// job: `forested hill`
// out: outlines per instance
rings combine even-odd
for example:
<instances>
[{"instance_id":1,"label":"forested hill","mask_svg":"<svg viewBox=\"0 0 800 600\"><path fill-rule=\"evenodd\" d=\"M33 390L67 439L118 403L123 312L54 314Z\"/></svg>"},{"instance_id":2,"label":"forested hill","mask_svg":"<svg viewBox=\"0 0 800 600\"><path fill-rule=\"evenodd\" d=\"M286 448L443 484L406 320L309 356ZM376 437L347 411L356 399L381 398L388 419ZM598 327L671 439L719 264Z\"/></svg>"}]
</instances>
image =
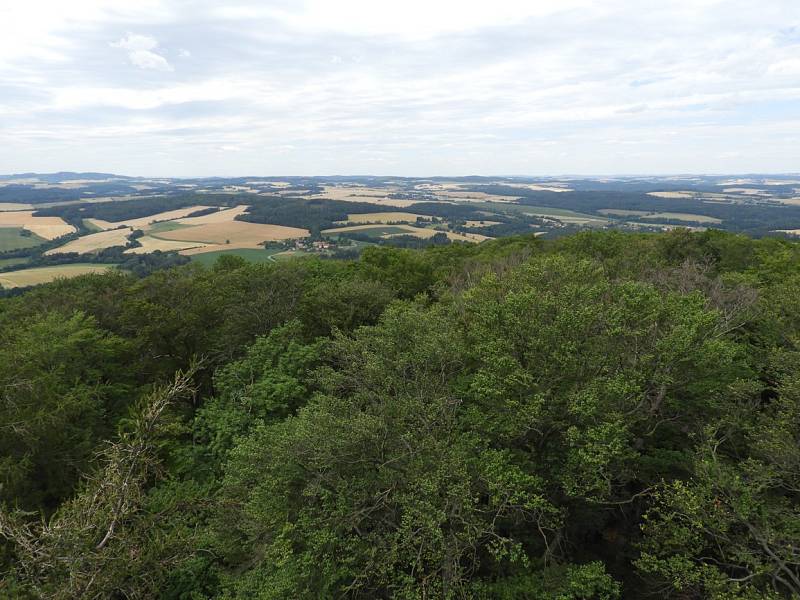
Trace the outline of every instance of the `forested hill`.
<instances>
[{"instance_id":1,"label":"forested hill","mask_svg":"<svg viewBox=\"0 0 800 600\"><path fill-rule=\"evenodd\" d=\"M371 246L355 261L308 259L254 265L228 255L208 269L193 263L139 278L119 272L58 281L0 301L0 598L135 598L201 599L370 598L436 599L797 598L800 586L800 244L778 239L678 230L662 234L587 232L550 241L515 236L473 246L457 244L417 251Z\"/></svg>"}]
</instances>

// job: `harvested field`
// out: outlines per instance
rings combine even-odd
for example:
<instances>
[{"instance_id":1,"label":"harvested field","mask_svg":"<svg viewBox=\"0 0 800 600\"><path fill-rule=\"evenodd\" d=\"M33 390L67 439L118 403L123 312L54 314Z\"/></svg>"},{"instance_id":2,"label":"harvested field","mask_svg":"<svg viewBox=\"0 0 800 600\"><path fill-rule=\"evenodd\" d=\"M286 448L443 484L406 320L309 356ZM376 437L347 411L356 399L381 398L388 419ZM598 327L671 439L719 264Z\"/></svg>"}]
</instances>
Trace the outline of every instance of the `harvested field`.
<instances>
[{"instance_id":1,"label":"harvested field","mask_svg":"<svg viewBox=\"0 0 800 600\"><path fill-rule=\"evenodd\" d=\"M144 217L117 222L112 222L96 219L86 219L86 221L97 227L104 230L115 229L123 225L137 229L141 229L145 230L152 224L156 222L175 220L186 216L190 214L211 207L201 205L189 207L159 213Z\"/></svg>"},{"instance_id":2,"label":"harvested field","mask_svg":"<svg viewBox=\"0 0 800 600\"><path fill-rule=\"evenodd\" d=\"M274 241L306 237L309 235L309 230L275 225L252 223L241 221L228 221L224 222L210 223L158 233L158 239L186 241L214 244L235 245L234 247L243 248L250 247L255 248L265 241Z\"/></svg>"},{"instance_id":3,"label":"harvested field","mask_svg":"<svg viewBox=\"0 0 800 600\"><path fill-rule=\"evenodd\" d=\"M122 228L90 234L71 241L64 245L47 251L44 255L50 255L62 253L73 253L85 254L95 252L107 248L118 246L125 246L128 242L128 236L133 232L132 228Z\"/></svg>"},{"instance_id":4,"label":"harvested field","mask_svg":"<svg viewBox=\"0 0 800 600\"><path fill-rule=\"evenodd\" d=\"M407 208L424 200L404 200L387 198L388 194L397 192L397 189L389 188L371 188L356 186L323 186L323 194L318 194L306 197L313 199L327 199L354 202L359 202L403 208Z\"/></svg>"},{"instance_id":5,"label":"harvested field","mask_svg":"<svg viewBox=\"0 0 800 600\"><path fill-rule=\"evenodd\" d=\"M124 252L127 254L144 254L153 252L157 250L164 252L182 250L192 248L208 246L208 244L193 242L167 240L145 235L137 240L142 246L129 249Z\"/></svg>"},{"instance_id":6,"label":"harvested field","mask_svg":"<svg viewBox=\"0 0 800 600\"><path fill-rule=\"evenodd\" d=\"M347 221L341 221L338 223L344 223L348 222L365 224L368 223L380 223L384 224L391 223L415 223L419 217L429 221L431 216L418 215L413 213L403 212L380 212L382 213L349 214Z\"/></svg>"},{"instance_id":7,"label":"harvested field","mask_svg":"<svg viewBox=\"0 0 800 600\"><path fill-rule=\"evenodd\" d=\"M68 278L90 273L104 273L117 265L83 264L68 264L48 267L40 267L0 273L0 286L6 288L25 287L49 282L59 278Z\"/></svg>"},{"instance_id":8,"label":"harvested field","mask_svg":"<svg viewBox=\"0 0 800 600\"><path fill-rule=\"evenodd\" d=\"M31 211L15 211L13 212L0 212L0 227L20 227L29 231L47 240L51 240L75 231L74 227L68 224L59 217L34 217Z\"/></svg>"},{"instance_id":9,"label":"harvested field","mask_svg":"<svg viewBox=\"0 0 800 600\"><path fill-rule=\"evenodd\" d=\"M181 218L175 219L175 222L185 225L202 225L228 222L232 222L236 216L243 214L250 207L247 205L238 205L238 206L202 216L196 217Z\"/></svg>"},{"instance_id":10,"label":"harvested field","mask_svg":"<svg viewBox=\"0 0 800 600\"><path fill-rule=\"evenodd\" d=\"M31 210L34 208L32 204L18 203L0 203L0 212L14 211Z\"/></svg>"}]
</instances>

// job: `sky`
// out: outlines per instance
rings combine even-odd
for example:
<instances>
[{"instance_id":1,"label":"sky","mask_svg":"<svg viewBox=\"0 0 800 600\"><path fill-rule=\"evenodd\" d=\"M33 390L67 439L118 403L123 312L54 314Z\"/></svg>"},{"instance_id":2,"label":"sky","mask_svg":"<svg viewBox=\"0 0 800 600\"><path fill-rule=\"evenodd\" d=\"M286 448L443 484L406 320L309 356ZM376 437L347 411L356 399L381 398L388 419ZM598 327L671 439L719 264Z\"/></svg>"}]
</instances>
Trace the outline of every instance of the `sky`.
<instances>
[{"instance_id":1,"label":"sky","mask_svg":"<svg viewBox=\"0 0 800 600\"><path fill-rule=\"evenodd\" d=\"M313 0L213 1L205 0L0 0L0 172L98 171L147 176L326 175L557 175L800 172L800 0L789 0Z\"/></svg>"}]
</instances>

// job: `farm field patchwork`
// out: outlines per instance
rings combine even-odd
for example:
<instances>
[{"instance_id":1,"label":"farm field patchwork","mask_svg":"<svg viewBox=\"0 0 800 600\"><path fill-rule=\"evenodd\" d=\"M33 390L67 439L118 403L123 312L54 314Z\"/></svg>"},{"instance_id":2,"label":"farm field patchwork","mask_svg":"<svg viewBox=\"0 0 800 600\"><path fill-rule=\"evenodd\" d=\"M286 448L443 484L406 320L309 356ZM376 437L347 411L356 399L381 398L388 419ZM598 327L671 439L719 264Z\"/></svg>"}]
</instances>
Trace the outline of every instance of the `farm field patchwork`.
<instances>
[{"instance_id":1,"label":"farm field patchwork","mask_svg":"<svg viewBox=\"0 0 800 600\"><path fill-rule=\"evenodd\" d=\"M15 211L11 212L0 212L0 227L20 227L29 231L47 240L51 240L76 231L72 225L67 224L61 217L38 217L33 216L33 211Z\"/></svg>"},{"instance_id":2,"label":"farm field patchwork","mask_svg":"<svg viewBox=\"0 0 800 600\"><path fill-rule=\"evenodd\" d=\"M44 255L50 255L62 253L72 253L85 254L95 252L107 248L118 246L125 246L128 242L128 236L133 232L133 228L122 228L94 233L80 237L61 246L47 251Z\"/></svg>"},{"instance_id":3,"label":"farm field patchwork","mask_svg":"<svg viewBox=\"0 0 800 600\"><path fill-rule=\"evenodd\" d=\"M211 208L202 204L193 206L159 213L144 217L126 220L118 222L110 222L98 219L87 219L86 221L99 228L104 230L115 229L121 226L127 226L136 229L141 229L145 230L154 223L164 221L170 221L184 217L200 210Z\"/></svg>"},{"instance_id":4,"label":"farm field patchwork","mask_svg":"<svg viewBox=\"0 0 800 600\"><path fill-rule=\"evenodd\" d=\"M58 278L68 278L90 273L104 273L117 265L99 264L67 264L54 266L32 268L0 273L0 287L7 288L25 287L50 282Z\"/></svg>"},{"instance_id":5,"label":"farm field patchwork","mask_svg":"<svg viewBox=\"0 0 800 600\"><path fill-rule=\"evenodd\" d=\"M20 227L6 227L0 226L0 251L6 251L34 247L46 241L42 238Z\"/></svg>"}]
</instances>

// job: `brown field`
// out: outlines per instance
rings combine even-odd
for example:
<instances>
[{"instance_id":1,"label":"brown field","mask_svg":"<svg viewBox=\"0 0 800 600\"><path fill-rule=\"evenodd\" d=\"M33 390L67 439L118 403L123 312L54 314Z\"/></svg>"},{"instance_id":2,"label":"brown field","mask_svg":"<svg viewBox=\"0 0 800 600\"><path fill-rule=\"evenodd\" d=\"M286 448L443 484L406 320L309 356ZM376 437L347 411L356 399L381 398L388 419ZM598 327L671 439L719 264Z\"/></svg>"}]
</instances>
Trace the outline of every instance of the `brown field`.
<instances>
[{"instance_id":1,"label":"brown field","mask_svg":"<svg viewBox=\"0 0 800 600\"><path fill-rule=\"evenodd\" d=\"M157 221L165 221L179 219L199 210L211 208L207 206L199 205L164 212L144 217L118 222L110 222L98 219L87 219L87 221L100 228L105 230L114 229L123 225L137 229L147 230L148 226Z\"/></svg>"},{"instance_id":2,"label":"brown field","mask_svg":"<svg viewBox=\"0 0 800 600\"><path fill-rule=\"evenodd\" d=\"M59 217L34 217L31 211L16 211L12 212L0 212L0 226L17 227L21 227L47 240L51 240L70 233L74 232L75 228L65 222Z\"/></svg>"},{"instance_id":3,"label":"brown field","mask_svg":"<svg viewBox=\"0 0 800 600\"><path fill-rule=\"evenodd\" d=\"M432 217L406 212L383 212L379 213L369 213L349 214L347 221L340 221L337 223L343 223L350 222L363 224L370 223L380 223L384 224L391 223L414 223L419 218L430 220Z\"/></svg>"},{"instance_id":4,"label":"brown field","mask_svg":"<svg viewBox=\"0 0 800 600\"><path fill-rule=\"evenodd\" d=\"M159 250L163 252L188 249L189 248L203 247L209 245L204 243L168 240L145 235L137 240L142 246L125 250L125 254L147 254Z\"/></svg>"},{"instance_id":5,"label":"brown field","mask_svg":"<svg viewBox=\"0 0 800 600\"><path fill-rule=\"evenodd\" d=\"M236 216L244 213L250 207L247 205L239 205L232 208L226 209L206 215L198 217L179 218L175 219L175 222L186 225L199 225L232 222Z\"/></svg>"},{"instance_id":6,"label":"brown field","mask_svg":"<svg viewBox=\"0 0 800 600\"><path fill-rule=\"evenodd\" d=\"M189 241L210 244L221 244L229 248L257 248L265 241L273 241L306 237L309 235L309 230L275 225L251 223L242 221L226 221L228 222L211 223L159 233L157 237L166 240ZM231 244L226 244L227 240Z\"/></svg>"},{"instance_id":7,"label":"brown field","mask_svg":"<svg viewBox=\"0 0 800 600\"><path fill-rule=\"evenodd\" d=\"M4 288L10 288L30 286L49 282L59 278L64 278L73 277L89 273L101 273L115 267L113 265L69 264L49 267L41 267L0 273L0 286Z\"/></svg>"},{"instance_id":8,"label":"brown field","mask_svg":"<svg viewBox=\"0 0 800 600\"><path fill-rule=\"evenodd\" d=\"M73 252L83 254L95 252L107 248L118 246L125 246L128 241L128 237L134 229L126 228L99 232L83 236L64 245L47 251L45 255Z\"/></svg>"},{"instance_id":9,"label":"brown field","mask_svg":"<svg viewBox=\"0 0 800 600\"><path fill-rule=\"evenodd\" d=\"M32 204L16 203L0 203L0 212L12 211L16 211L31 210L34 208Z\"/></svg>"}]
</instances>

